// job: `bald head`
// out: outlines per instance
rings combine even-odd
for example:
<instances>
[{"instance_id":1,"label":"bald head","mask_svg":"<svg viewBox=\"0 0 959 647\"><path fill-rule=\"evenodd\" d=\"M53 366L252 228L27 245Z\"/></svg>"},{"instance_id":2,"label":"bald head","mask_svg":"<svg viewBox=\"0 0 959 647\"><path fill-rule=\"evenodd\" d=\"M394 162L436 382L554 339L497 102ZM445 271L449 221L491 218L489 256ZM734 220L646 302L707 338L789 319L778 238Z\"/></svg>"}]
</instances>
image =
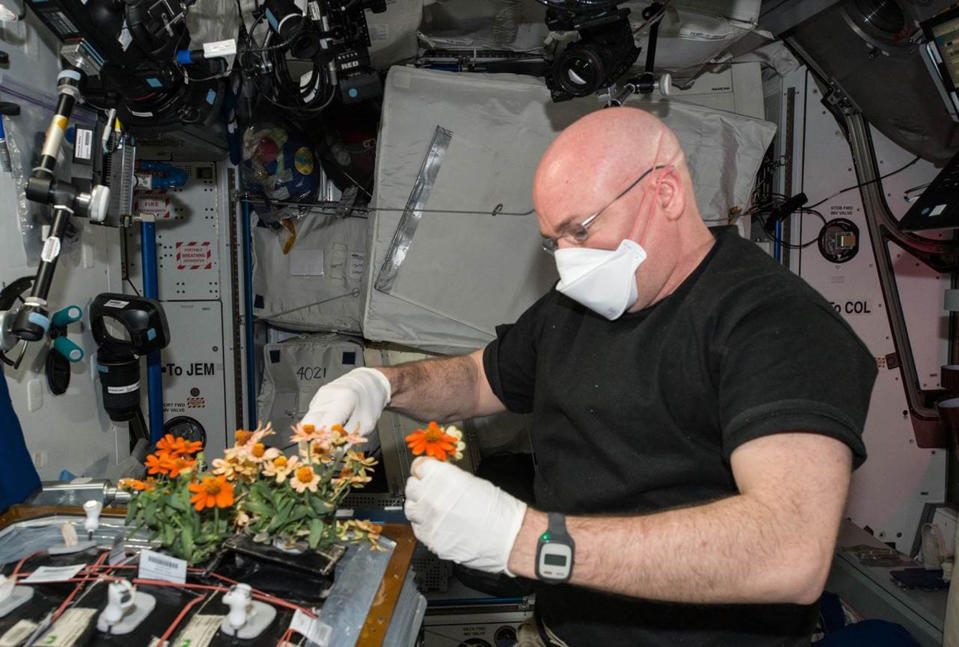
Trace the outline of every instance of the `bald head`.
<instances>
[{"instance_id":1,"label":"bald head","mask_svg":"<svg viewBox=\"0 0 959 647\"><path fill-rule=\"evenodd\" d=\"M661 121L649 113L635 108L618 107L593 112L578 120L562 132L549 147L540 162L534 179L533 198L539 212L541 202L554 199L564 202L587 199L593 194L597 196L615 195L642 171L655 165L670 164L688 176L684 158L679 142L674 133Z\"/></svg>"},{"instance_id":2,"label":"bald head","mask_svg":"<svg viewBox=\"0 0 959 647\"><path fill-rule=\"evenodd\" d=\"M542 235L557 239L560 246L577 246L614 250L627 238L645 247L649 256L637 272L639 296L636 308L644 307L671 293L702 259L714 240L698 213L690 175L677 137L661 120L646 112L635 108L617 107L594 112L578 120L562 132L544 153L534 177L533 199ZM584 242L575 242L571 235L583 222L595 214Z\"/></svg>"}]
</instances>

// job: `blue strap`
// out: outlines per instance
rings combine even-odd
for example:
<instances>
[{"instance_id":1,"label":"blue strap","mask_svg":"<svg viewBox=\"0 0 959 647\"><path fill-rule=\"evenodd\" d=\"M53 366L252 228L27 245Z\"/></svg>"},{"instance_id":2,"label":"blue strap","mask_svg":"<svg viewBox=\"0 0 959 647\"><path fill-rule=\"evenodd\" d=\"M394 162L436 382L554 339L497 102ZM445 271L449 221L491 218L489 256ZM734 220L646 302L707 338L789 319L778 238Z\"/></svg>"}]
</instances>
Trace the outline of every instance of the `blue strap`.
<instances>
[{"instance_id":1,"label":"blue strap","mask_svg":"<svg viewBox=\"0 0 959 647\"><path fill-rule=\"evenodd\" d=\"M0 382L0 513L15 504L23 502L28 496L41 487L41 482L25 443L22 429L13 407L5 376Z\"/></svg>"}]
</instances>

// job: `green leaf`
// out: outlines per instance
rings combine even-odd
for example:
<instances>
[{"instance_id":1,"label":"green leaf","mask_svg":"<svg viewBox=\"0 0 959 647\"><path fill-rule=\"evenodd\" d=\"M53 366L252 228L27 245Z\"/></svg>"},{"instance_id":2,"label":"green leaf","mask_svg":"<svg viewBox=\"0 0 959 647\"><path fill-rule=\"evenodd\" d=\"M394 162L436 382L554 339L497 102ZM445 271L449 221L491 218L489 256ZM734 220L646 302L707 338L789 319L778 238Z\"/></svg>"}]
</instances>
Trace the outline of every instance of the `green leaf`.
<instances>
[{"instance_id":1,"label":"green leaf","mask_svg":"<svg viewBox=\"0 0 959 647\"><path fill-rule=\"evenodd\" d=\"M153 505L147 505L144 509L144 519L147 525L152 528L156 527L157 523L157 519L156 510Z\"/></svg>"},{"instance_id":2,"label":"green leaf","mask_svg":"<svg viewBox=\"0 0 959 647\"><path fill-rule=\"evenodd\" d=\"M310 527L308 541L310 548L316 548L322 536L324 525L320 519L313 519L310 523Z\"/></svg>"},{"instance_id":3,"label":"green leaf","mask_svg":"<svg viewBox=\"0 0 959 647\"><path fill-rule=\"evenodd\" d=\"M180 535L182 539L184 553L191 554L194 549L194 538L192 524L187 524L182 529Z\"/></svg>"},{"instance_id":4,"label":"green leaf","mask_svg":"<svg viewBox=\"0 0 959 647\"><path fill-rule=\"evenodd\" d=\"M246 506L249 511L257 515L270 516L273 510L271 506L268 505L256 498L251 498Z\"/></svg>"},{"instance_id":5,"label":"green leaf","mask_svg":"<svg viewBox=\"0 0 959 647\"><path fill-rule=\"evenodd\" d=\"M168 505L175 510L181 512L186 512L189 508L188 502L184 498L182 492L176 492L167 498L167 505Z\"/></svg>"}]
</instances>

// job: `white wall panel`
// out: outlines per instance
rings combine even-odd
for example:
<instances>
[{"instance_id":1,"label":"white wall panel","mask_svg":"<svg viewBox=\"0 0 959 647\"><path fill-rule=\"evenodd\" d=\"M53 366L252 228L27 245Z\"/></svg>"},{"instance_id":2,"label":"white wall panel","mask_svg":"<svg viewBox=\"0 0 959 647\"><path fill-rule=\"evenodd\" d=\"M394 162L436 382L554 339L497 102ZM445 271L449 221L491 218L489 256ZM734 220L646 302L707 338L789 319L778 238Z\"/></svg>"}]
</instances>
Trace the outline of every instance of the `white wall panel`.
<instances>
[{"instance_id":1,"label":"white wall panel","mask_svg":"<svg viewBox=\"0 0 959 647\"><path fill-rule=\"evenodd\" d=\"M4 366L14 408L22 424L27 444L42 479L54 479L65 469L77 474L100 475L110 464L127 455L125 434L113 431L100 403L100 384L93 379L92 363L96 350L89 328L86 309L93 297L102 292L120 290L119 238L117 230L90 225L81 219L73 219L79 236L65 242L52 285L49 299L52 312L74 303L84 309L84 321L69 325L69 338L84 348L85 360L72 366L70 387L64 395L54 396L47 387L43 369L48 343L33 343L18 371ZM27 20L16 23L0 23L0 48L9 54L10 63L0 71L0 100L21 103L22 115L4 118L7 135L15 150L20 152L20 167L29 171L37 130L44 130L52 114L58 65L54 51L55 41L28 11ZM35 274L39 258L27 254L18 223L17 203L20 196L13 175L0 171L0 284L4 285L22 276ZM4 91L7 87L26 92L40 105L27 102ZM27 234L35 237L28 246L39 247L39 233L33 229ZM70 157L69 144L65 142L65 156Z\"/></svg>"},{"instance_id":2,"label":"white wall panel","mask_svg":"<svg viewBox=\"0 0 959 647\"><path fill-rule=\"evenodd\" d=\"M900 550L910 550L924 503L945 500L945 450L920 449L916 446L898 369L888 369L884 358L894 350L858 189L831 198L817 208L827 220L843 216L860 227L859 255L845 264L834 264L823 258L815 244L790 254L792 269L830 300L875 355L880 366L863 437L870 457L855 474L846 512L857 525L870 527L883 541L895 542ZM805 191L811 205L856 182L849 147L832 115L820 104L821 96L811 79L792 79L797 88L794 192ZM923 388L937 388L939 366L945 362L947 350L945 320L942 310L942 294L949 281L895 248L897 280ZM923 160L882 182L894 215L900 218L908 207L902 198L903 190L931 180L937 170ZM888 174L914 158L873 129L873 136L881 171ZM805 242L814 239L821 225L819 219L810 214L792 218L792 240Z\"/></svg>"}]
</instances>

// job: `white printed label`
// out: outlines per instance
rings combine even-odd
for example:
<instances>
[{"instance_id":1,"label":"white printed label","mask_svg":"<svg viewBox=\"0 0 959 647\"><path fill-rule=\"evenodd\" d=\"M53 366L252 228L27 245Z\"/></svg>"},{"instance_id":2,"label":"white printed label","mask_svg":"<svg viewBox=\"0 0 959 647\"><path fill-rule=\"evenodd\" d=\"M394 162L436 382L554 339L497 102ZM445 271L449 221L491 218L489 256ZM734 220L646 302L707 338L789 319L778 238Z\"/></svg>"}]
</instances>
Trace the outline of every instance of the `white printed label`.
<instances>
[{"instance_id":1,"label":"white printed label","mask_svg":"<svg viewBox=\"0 0 959 647\"><path fill-rule=\"evenodd\" d=\"M212 641L219 631L224 616L204 614L199 614L192 617L189 622L172 644L172 647L207 647Z\"/></svg>"},{"instance_id":2,"label":"white printed label","mask_svg":"<svg viewBox=\"0 0 959 647\"><path fill-rule=\"evenodd\" d=\"M33 573L22 581L23 584L30 584L60 582L71 580L81 570L87 565L85 564L72 565L57 567L40 566Z\"/></svg>"},{"instance_id":3,"label":"white printed label","mask_svg":"<svg viewBox=\"0 0 959 647\"><path fill-rule=\"evenodd\" d=\"M237 51L236 43L235 39L230 39L203 44L204 57L208 59L212 58L232 56L236 55Z\"/></svg>"},{"instance_id":4,"label":"white printed label","mask_svg":"<svg viewBox=\"0 0 959 647\"><path fill-rule=\"evenodd\" d=\"M76 132L75 153L75 157L84 160L92 160L93 131L86 129L77 129Z\"/></svg>"},{"instance_id":5,"label":"white printed label","mask_svg":"<svg viewBox=\"0 0 959 647\"><path fill-rule=\"evenodd\" d=\"M0 647L16 647L19 645L35 631L38 626L37 624L28 620L23 619L18 622L0 637Z\"/></svg>"},{"instance_id":6,"label":"white printed label","mask_svg":"<svg viewBox=\"0 0 959 647\"><path fill-rule=\"evenodd\" d=\"M151 214L159 218L169 215L168 201L164 198L150 197L145 197L138 200L138 209L141 214Z\"/></svg>"},{"instance_id":7,"label":"white printed label","mask_svg":"<svg viewBox=\"0 0 959 647\"><path fill-rule=\"evenodd\" d=\"M41 254L41 259L45 262L52 262L59 256L61 248L60 238L53 236L49 236L45 242Z\"/></svg>"},{"instance_id":8,"label":"white printed label","mask_svg":"<svg viewBox=\"0 0 959 647\"><path fill-rule=\"evenodd\" d=\"M115 387L109 386L107 388L107 392L110 394L117 395L130 393L135 391L140 388L140 382L136 382L129 385Z\"/></svg>"},{"instance_id":9,"label":"white printed label","mask_svg":"<svg viewBox=\"0 0 959 647\"><path fill-rule=\"evenodd\" d=\"M182 584L186 582L187 562L181 559L165 555L149 550L142 550L140 554L138 575L139 579L162 580Z\"/></svg>"},{"instance_id":10,"label":"white printed label","mask_svg":"<svg viewBox=\"0 0 959 647\"><path fill-rule=\"evenodd\" d=\"M40 639L36 644L46 647L72 647L82 636L86 630L91 620L98 610L94 608L72 608L66 610L53 626Z\"/></svg>"},{"instance_id":11,"label":"white printed label","mask_svg":"<svg viewBox=\"0 0 959 647\"><path fill-rule=\"evenodd\" d=\"M123 308L127 306L129 302L121 300L116 300L112 299L104 302L104 307L113 308Z\"/></svg>"},{"instance_id":12,"label":"white printed label","mask_svg":"<svg viewBox=\"0 0 959 647\"><path fill-rule=\"evenodd\" d=\"M318 618L311 618L301 610L297 609L291 621L290 628L295 632L299 633L320 647L326 647L332 634L332 627L324 623Z\"/></svg>"},{"instance_id":13,"label":"white printed label","mask_svg":"<svg viewBox=\"0 0 959 647\"><path fill-rule=\"evenodd\" d=\"M324 276L324 254L322 250L312 249L304 249L294 248L290 253L290 274L294 276Z\"/></svg>"}]
</instances>

